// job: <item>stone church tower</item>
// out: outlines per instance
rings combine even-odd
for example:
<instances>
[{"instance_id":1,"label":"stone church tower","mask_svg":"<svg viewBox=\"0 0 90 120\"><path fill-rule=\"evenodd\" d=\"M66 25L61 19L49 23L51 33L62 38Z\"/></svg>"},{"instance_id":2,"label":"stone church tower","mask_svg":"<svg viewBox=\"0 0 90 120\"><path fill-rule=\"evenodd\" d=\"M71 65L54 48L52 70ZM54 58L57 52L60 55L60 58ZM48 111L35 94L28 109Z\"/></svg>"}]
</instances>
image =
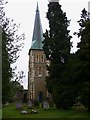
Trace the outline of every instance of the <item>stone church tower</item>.
<instances>
[{"instance_id":1,"label":"stone church tower","mask_svg":"<svg viewBox=\"0 0 90 120\"><path fill-rule=\"evenodd\" d=\"M42 42L43 38L42 25L41 27L40 15L38 6L38 2L37 5L35 19L34 28L32 40L32 44L30 49L29 52L29 65L28 80L28 99L37 100L41 101L43 98L47 96L47 91L45 85L45 77L47 76L46 63L47 62L45 57L44 52L42 48L43 46Z\"/></svg>"}]
</instances>

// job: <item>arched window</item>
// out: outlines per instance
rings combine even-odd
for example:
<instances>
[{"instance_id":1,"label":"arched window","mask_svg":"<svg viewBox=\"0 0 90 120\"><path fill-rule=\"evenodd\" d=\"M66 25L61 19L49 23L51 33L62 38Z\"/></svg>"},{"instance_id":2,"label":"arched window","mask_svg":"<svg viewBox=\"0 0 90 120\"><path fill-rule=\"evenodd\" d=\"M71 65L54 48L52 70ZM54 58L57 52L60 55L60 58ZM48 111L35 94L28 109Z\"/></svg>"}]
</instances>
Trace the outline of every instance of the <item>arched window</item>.
<instances>
[{"instance_id":1,"label":"arched window","mask_svg":"<svg viewBox=\"0 0 90 120\"><path fill-rule=\"evenodd\" d=\"M43 54L42 56L42 63L43 61Z\"/></svg>"},{"instance_id":2,"label":"arched window","mask_svg":"<svg viewBox=\"0 0 90 120\"><path fill-rule=\"evenodd\" d=\"M37 58L37 62L39 62L39 56L38 54L36 60Z\"/></svg>"},{"instance_id":3,"label":"arched window","mask_svg":"<svg viewBox=\"0 0 90 120\"><path fill-rule=\"evenodd\" d=\"M42 72L43 70L43 76L45 76L45 68L44 66Z\"/></svg>"},{"instance_id":4,"label":"arched window","mask_svg":"<svg viewBox=\"0 0 90 120\"><path fill-rule=\"evenodd\" d=\"M39 62L41 62L41 55L39 55Z\"/></svg>"},{"instance_id":5,"label":"arched window","mask_svg":"<svg viewBox=\"0 0 90 120\"><path fill-rule=\"evenodd\" d=\"M38 54L36 57L36 61L38 61Z\"/></svg>"},{"instance_id":6,"label":"arched window","mask_svg":"<svg viewBox=\"0 0 90 120\"><path fill-rule=\"evenodd\" d=\"M43 55L42 61L45 62L45 55Z\"/></svg>"},{"instance_id":7,"label":"arched window","mask_svg":"<svg viewBox=\"0 0 90 120\"><path fill-rule=\"evenodd\" d=\"M34 54L34 62L36 62L36 56Z\"/></svg>"},{"instance_id":8,"label":"arched window","mask_svg":"<svg viewBox=\"0 0 90 120\"><path fill-rule=\"evenodd\" d=\"M35 76L38 76L38 68L36 66L35 71Z\"/></svg>"},{"instance_id":9,"label":"arched window","mask_svg":"<svg viewBox=\"0 0 90 120\"><path fill-rule=\"evenodd\" d=\"M38 94L38 100L41 101L42 101L43 97L43 92L41 90Z\"/></svg>"}]
</instances>

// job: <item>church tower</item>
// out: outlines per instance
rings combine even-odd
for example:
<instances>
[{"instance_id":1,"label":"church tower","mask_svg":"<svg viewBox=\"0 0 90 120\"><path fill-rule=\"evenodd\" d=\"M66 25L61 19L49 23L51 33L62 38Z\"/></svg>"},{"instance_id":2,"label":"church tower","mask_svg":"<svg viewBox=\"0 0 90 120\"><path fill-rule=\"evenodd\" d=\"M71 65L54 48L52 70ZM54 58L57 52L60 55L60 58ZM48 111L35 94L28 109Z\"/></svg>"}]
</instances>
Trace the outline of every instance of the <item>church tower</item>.
<instances>
[{"instance_id":1,"label":"church tower","mask_svg":"<svg viewBox=\"0 0 90 120\"><path fill-rule=\"evenodd\" d=\"M37 5L35 19L34 28L33 32L32 43L31 47L29 51L29 65L28 80L28 99L37 100L41 101L43 98L47 96L47 91L45 85L45 78L47 75L46 64L46 60L44 52L42 48L43 46L42 42L43 40L43 35L41 23L40 19L40 15L38 6L38 2Z\"/></svg>"}]
</instances>

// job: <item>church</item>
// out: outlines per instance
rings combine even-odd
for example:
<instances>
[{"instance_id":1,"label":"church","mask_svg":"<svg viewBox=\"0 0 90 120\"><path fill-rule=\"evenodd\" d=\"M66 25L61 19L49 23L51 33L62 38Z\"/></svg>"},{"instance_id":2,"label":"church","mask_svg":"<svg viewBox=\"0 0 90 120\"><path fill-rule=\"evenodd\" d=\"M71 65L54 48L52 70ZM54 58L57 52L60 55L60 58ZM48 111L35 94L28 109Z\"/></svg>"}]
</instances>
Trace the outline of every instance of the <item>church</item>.
<instances>
[{"instance_id":1,"label":"church","mask_svg":"<svg viewBox=\"0 0 90 120\"><path fill-rule=\"evenodd\" d=\"M35 100L37 100L42 101L44 98L49 97L49 94L46 88L45 79L48 74L46 67L46 64L50 64L49 63L46 59L43 49L43 43L42 45L43 38L43 34L41 22L40 18L40 14L38 6L38 2L37 5L35 19L34 28L33 32L32 41L31 48L29 50L29 58L28 73L28 99Z\"/></svg>"}]
</instances>

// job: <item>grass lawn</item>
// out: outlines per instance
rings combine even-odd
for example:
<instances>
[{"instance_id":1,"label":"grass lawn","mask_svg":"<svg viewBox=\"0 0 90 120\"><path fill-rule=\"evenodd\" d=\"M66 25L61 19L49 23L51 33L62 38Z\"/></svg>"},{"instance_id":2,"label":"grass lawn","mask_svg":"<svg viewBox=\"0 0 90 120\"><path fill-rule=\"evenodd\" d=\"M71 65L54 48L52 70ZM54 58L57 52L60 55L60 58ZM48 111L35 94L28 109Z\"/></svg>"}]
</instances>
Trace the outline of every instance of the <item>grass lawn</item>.
<instances>
[{"instance_id":1,"label":"grass lawn","mask_svg":"<svg viewBox=\"0 0 90 120\"><path fill-rule=\"evenodd\" d=\"M83 106L74 106L72 109L68 110L58 110L55 108L49 108L48 110L44 110L41 108L37 108L37 110L36 108L37 112L36 114L31 114L30 111L31 113L31 109L27 109L27 106L24 106L24 109L28 111L28 114L21 114L21 110L17 110L15 107L15 105L11 104L9 106L3 107L2 112L3 119L4 118L86 118L90 117L90 116L86 110Z\"/></svg>"}]
</instances>

